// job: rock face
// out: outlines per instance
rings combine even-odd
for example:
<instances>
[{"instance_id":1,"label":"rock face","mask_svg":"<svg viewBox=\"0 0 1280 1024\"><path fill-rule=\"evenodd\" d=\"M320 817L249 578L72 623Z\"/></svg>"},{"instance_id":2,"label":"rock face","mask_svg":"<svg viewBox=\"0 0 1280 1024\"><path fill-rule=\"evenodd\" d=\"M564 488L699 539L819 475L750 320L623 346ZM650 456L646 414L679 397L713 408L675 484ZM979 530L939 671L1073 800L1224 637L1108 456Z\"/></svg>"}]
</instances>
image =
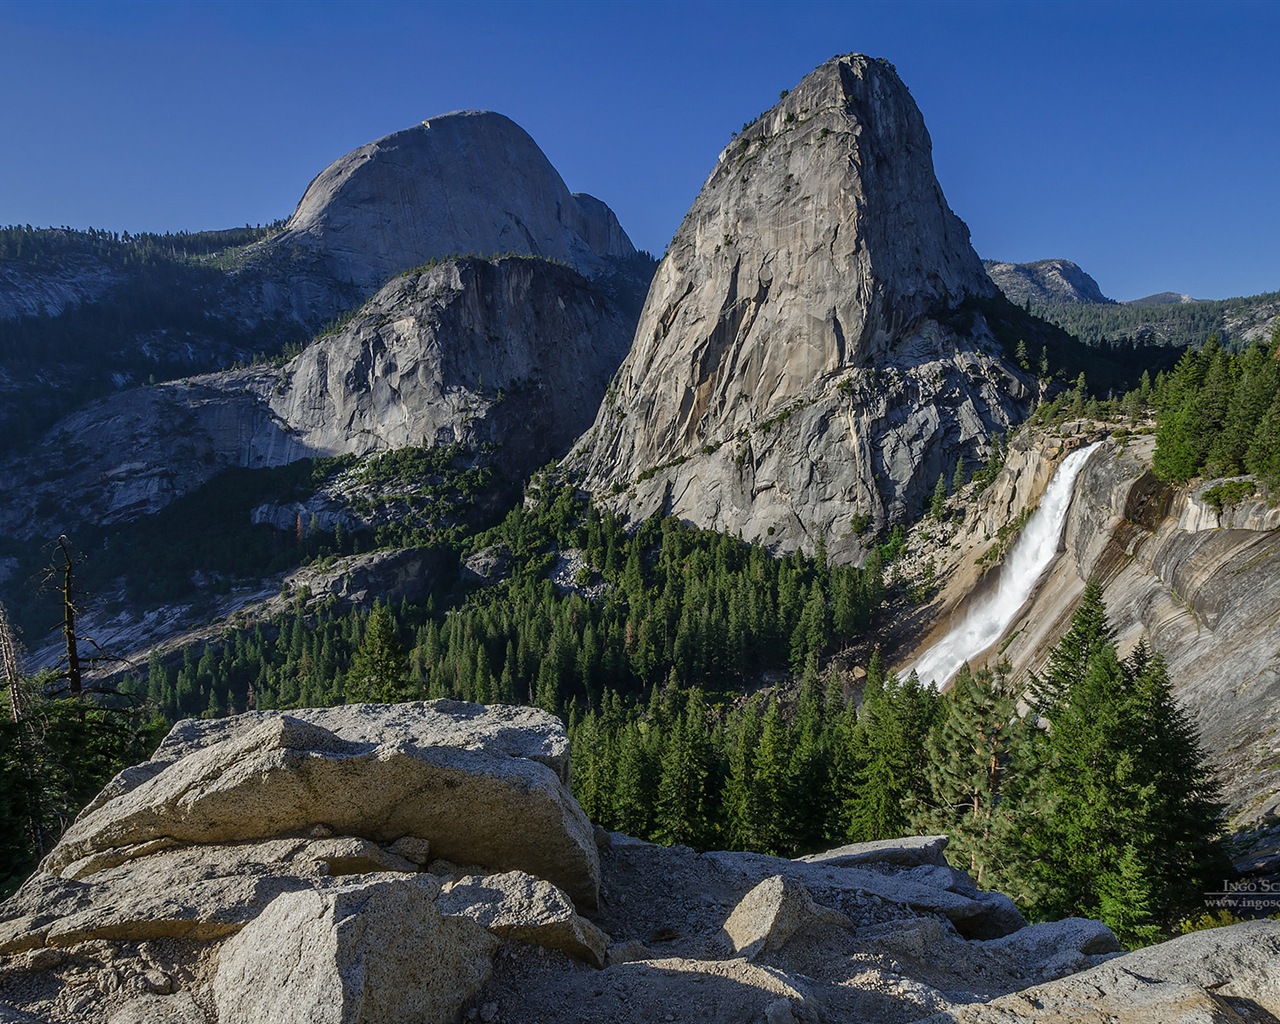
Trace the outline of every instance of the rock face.
<instances>
[{"instance_id":1,"label":"rock face","mask_svg":"<svg viewBox=\"0 0 1280 1024\"><path fill-rule=\"evenodd\" d=\"M894 71L880 61L853 56L834 59L812 73L725 149L670 246L652 285L632 347L593 426L566 461L590 489L640 516L662 509L697 523L783 548L813 547L820 534L837 554L856 558L863 549L855 526L864 516L880 525L920 506L938 477L961 453L972 459L1024 412L1024 384L997 356L981 316L969 335L950 329L948 313L967 298L996 295L961 222L948 208L933 173L930 139L916 105Z\"/></svg>"},{"instance_id":2,"label":"rock face","mask_svg":"<svg viewBox=\"0 0 1280 1024\"><path fill-rule=\"evenodd\" d=\"M564 450L586 426L628 344L630 321L577 272L540 260L508 258L497 261L459 260L393 280L337 335L319 340L286 366L278 381L253 384L274 420L289 424L289 452L274 452L275 435L249 456L251 462L273 462L307 453L360 453L412 445L450 443L501 445L501 460L514 476L524 475Z\"/></svg>"},{"instance_id":3,"label":"rock face","mask_svg":"<svg viewBox=\"0 0 1280 1024\"><path fill-rule=\"evenodd\" d=\"M121 280L122 274L88 256L76 260L60 261L51 265L29 268L17 265L15 261L0 261L0 320L16 320L24 317L57 316L66 309L100 298Z\"/></svg>"},{"instance_id":4,"label":"rock face","mask_svg":"<svg viewBox=\"0 0 1280 1024\"><path fill-rule=\"evenodd\" d=\"M1076 264L1066 259L1049 259L1021 264L984 260L984 266L989 276L1009 300L1019 305L1029 302L1048 303L1113 304L1112 300L1103 295L1096 281Z\"/></svg>"},{"instance_id":5,"label":"rock face","mask_svg":"<svg viewBox=\"0 0 1280 1024\"><path fill-rule=\"evenodd\" d=\"M283 249L302 248L318 252L336 277L372 291L392 275L432 259L468 254L484 256L518 253L562 261L591 276L603 270L609 256L628 256L635 250L610 209L592 196L570 194L562 179L527 133L504 115L485 111L459 111L441 115L361 147L329 165L312 182L273 247Z\"/></svg>"},{"instance_id":6,"label":"rock face","mask_svg":"<svg viewBox=\"0 0 1280 1024\"><path fill-rule=\"evenodd\" d=\"M0 469L0 531L18 536L65 532L84 520L108 524L152 514L229 467L269 468L312 456L371 453L412 445L458 444L495 447L493 463L513 483L562 453L588 424L611 376L626 352L632 320L621 308L574 270L540 260L509 257L499 260L460 259L397 278L380 290L340 331L321 337L281 368L261 367L195 377L102 401L60 423L35 452Z\"/></svg>"},{"instance_id":7,"label":"rock face","mask_svg":"<svg viewBox=\"0 0 1280 1024\"><path fill-rule=\"evenodd\" d=\"M362 705L179 723L151 760L113 779L16 895L0 907L0 1020L74 1021L78 1024L289 1024L301 1020L347 1024L473 1020L514 1024L656 1020L904 1022L941 1012L940 1020L1005 1021L1021 1006L1129 1007L1135 991L1153 1007L1237 998L1274 1009L1278 930L1268 922L1186 939L1115 961L1116 940L1101 923L1074 919L1028 927L1005 897L980 891L943 860L944 836L850 846L798 860L730 852L696 853L592 831L564 786L570 767L561 723L542 711L438 701L394 706Z\"/></svg>"},{"instance_id":8,"label":"rock face","mask_svg":"<svg viewBox=\"0 0 1280 1024\"><path fill-rule=\"evenodd\" d=\"M1280 807L1280 772L1275 710L1280 699L1280 666L1275 627L1280 616L1280 511L1253 497L1217 512L1204 497L1214 480L1179 488L1159 482L1151 472L1152 436L1136 435L1106 443L1081 470L1063 532L1063 555L1049 568L1026 606L1005 633L1011 639L999 648L1017 673L1038 668L1066 628L1087 580L1098 578L1122 655L1143 637L1166 659L1175 694L1192 713L1204 745L1220 766L1226 796L1238 828L1272 820ZM1023 433L1013 443L1004 470L982 496L969 496L964 528L930 543L927 557L936 560L937 578L948 581L937 603L937 629L905 651L900 664L911 664L981 586L981 558L1000 545L999 531L1037 502L1060 460L1072 449L1107 436L1102 424L1068 423L1061 435ZM1280 836L1270 837L1274 855Z\"/></svg>"}]
</instances>

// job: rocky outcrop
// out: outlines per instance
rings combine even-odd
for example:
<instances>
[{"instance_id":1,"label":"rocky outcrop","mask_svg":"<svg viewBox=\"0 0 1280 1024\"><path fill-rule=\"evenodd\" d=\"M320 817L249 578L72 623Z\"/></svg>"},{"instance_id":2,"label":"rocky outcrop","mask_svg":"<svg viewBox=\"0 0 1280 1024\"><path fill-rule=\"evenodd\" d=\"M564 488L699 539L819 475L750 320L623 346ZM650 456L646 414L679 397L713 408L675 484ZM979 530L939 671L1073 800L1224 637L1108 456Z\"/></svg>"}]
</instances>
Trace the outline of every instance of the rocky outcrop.
<instances>
[{"instance_id":1,"label":"rocky outcrop","mask_svg":"<svg viewBox=\"0 0 1280 1024\"><path fill-rule=\"evenodd\" d=\"M257 713L219 720L221 728L171 733L172 751L162 746L154 760L119 777L68 830L42 864L44 873L71 878L89 878L107 862L127 862L155 852L156 845L233 844L307 832L318 824L335 833L390 843L408 835L427 839L434 855L461 863L525 869L558 884L586 907L595 904L598 882L596 853L590 827L555 771L527 754L555 762L545 748L551 737L530 752L526 733L535 722L544 733L551 727L539 716L511 709L512 727L484 723L495 735L483 753L467 749L473 706L444 703L428 709L420 729L412 706L394 721L374 711L373 725L358 711L313 712L306 718ZM440 743L437 717L460 726ZM515 734L520 754L512 756L505 734Z\"/></svg>"},{"instance_id":2,"label":"rocky outcrop","mask_svg":"<svg viewBox=\"0 0 1280 1024\"><path fill-rule=\"evenodd\" d=\"M1008 1007L1098 1004L1164 981L1202 999L1247 999L1271 1007L1264 969L1276 955L1276 929L1247 927L1184 940L1118 960L1114 936L1098 922L1074 920L1027 926L1006 898L979 890L944 860L945 837L922 837L852 846L797 860L734 852L699 853L592 830L563 786L569 770L566 735L557 720L542 711L438 701L265 713L178 724L151 761L122 773L100 794L20 891L0 908L0 1020L73 1021L79 1024L274 1024L301 1020L370 1024L396 1021L599 1022L648 1020L908 1022L934 1012L976 1022L1010 1019ZM496 794L514 781L522 796L513 803ZM1083 969L1092 989L1059 978Z\"/></svg>"},{"instance_id":3,"label":"rocky outcrop","mask_svg":"<svg viewBox=\"0 0 1280 1024\"><path fill-rule=\"evenodd\" d=\"M610 208L592 196L570 194L562 179L530 136L506 116L488 111L459 111L440 115L356 149L328 166L313 180L281 234L270 243L273 249L287 251L299 248L318 253L335 277L371 291L395 274L431 260L467 254L489 256L517 253L562 261L590 276L603 271L610 257L626 257L635 251Z\"/></svg>"},{"instance_id":4,"label":"rocky outcrop","mask_svg":"<svg viewBox=\"0 0 1280 1024\"><path fill-rule=\"evenodd\" d=\"M1152 435L1132 434L1109 440L1081 470L1063 532L1063 554L1046 573L998 647L1018 675L1038 668L1064 631L1088 579L1098 578L1122 654L1144 637L1166 659L1175 694L1192 714L1204 745L1216 761L1236 826L1244 828L1274 820L1280 811L1280 736L1276 731L1275 709L1280 699L1280 658L1274 625L1280 620L1280 511L1253 497L1218 510L1205 498L1215 480L1178 488L1158 481L1151 471ZM1073 449L1107 436L1101 424L1069 423L1059 432L1024 432L1013 443L1004 470L982 494L964 494L965 524L957 529L924 524L908 573L930 561L933 578L947 581L934 605L934 628L906 646L899 663L909 665L963 613L972 595L983 592L1024 511L1035 505L1059 462Z\"/></svg>"},{"instance_id":5,"label":"rocky outcrop","mask_svg":"<svg viewBox=\"0 0 1280 1024\"><path fill-rule=\"evenodd\" d=\"M992 280L1009 300L1019 305L1030 302L1041 303L1115 304L1112 300L1103 295L1096 281L1072 261L1061 259L1050 259L1018 264L987 260L983 265Z\"/></svg>"},{"instance_id":6,"label":"rocky outcrop","mask_svg":"<svg viewBox=\"0 0 1280 1024\"><path fill-rule=\"evenodd\" d=\"M251 386L269 410L270 421L288 424L288 450L276 451L277 435L269 431L261 446L250 440L249 462L269 464L309 454L363 453L412 445L455 443L498 446L505 470L522 477L564 450L586 426L628 344L630 320L576 272L541 260L508 258L496 261L458 260L390 282L339 334L319 340L287 365L276 381L255 381Z\"/></svg>"},{"instance_id":7,"label":"rocky outcrop","mask_svg":"<svg viewBox=\"0 0 1280 1024\"><path fill-rule=\"evenodd\" d=\"M952 329L953 309L967 299L998 294L970 245L966 226L948 208L933 173L930 138L909 92L888 64L862 56L835 58L812 73L726 147L675 237L655 277L632 347L591 429L566 461L591 491L640 517L660 510L770 546L814 548L820 535L838 557L858 558L866 525L901 518L921 505L937 479L962 454L972 460L985 450L989 437L1020 419L1028 396L1023 381L1000 360L981 316L963 330Z\"/></svg>"},{"instance_id":8,"label":"rocky outcrop","mask_svg":"<svg viewBox=\"0 0 1280 1024\"><path fill-rule=\"evenodd\" d=\"M0 469L0 533L56 535L86 521L105 525L153 514L229 467L278 467L306 457L377 452L413 445L457 444L494 450L490 460L507 480L518 481L563 452L589 424L609 379L624 355L632 326L629 316L575 271L540 259L457 260L395 279L376 294L340 331L320 337L284 366L231 371L138 390L96 404L60 423L35 452Z\"/></svg>"},{"instance_id":9,"label":"rocky outcrop","mask_svg":"<svg viewBox=\"0 0 1280 1024\"><path fill-rule=\"evenodd\" d=\"M922 1024L1004 1024L1069 1021L1085 1024L1193 1024L1274 1019L1280 1012L1280 977L1274 968L1280 953L1280 922L1256 921L1227 928L1199 932L1120 957L1087 971L982 1004L927 1017Z\"/></svg>"}]
</instances>

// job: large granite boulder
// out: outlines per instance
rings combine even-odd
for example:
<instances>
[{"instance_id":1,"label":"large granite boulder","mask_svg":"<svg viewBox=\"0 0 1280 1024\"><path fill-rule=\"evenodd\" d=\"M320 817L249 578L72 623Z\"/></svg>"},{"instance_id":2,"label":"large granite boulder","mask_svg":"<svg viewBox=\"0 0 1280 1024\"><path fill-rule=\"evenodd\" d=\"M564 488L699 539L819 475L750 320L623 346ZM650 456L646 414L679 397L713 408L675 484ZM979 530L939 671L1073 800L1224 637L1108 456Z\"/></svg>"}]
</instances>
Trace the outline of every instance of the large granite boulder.
<instances>
[{"instance_id":1,"label":"large granite boulder","mask_svg":"<svg viewBox=\"0 0 1280 1024\"><path fill-rule=\"evenodd\" d=\"M476 715L513 716L527 728L536 722L542 735L510 737L512 747L546 757L554 750L561 728L551 716L524 709L483 710L457 702L401 706L394 713L363 704L311 712L305 719L283 714L253 714L218 720L209 727L180 726L155 761L124 774L69 829L41 866L46 874L90 879L103 857L127 858L152 852L152 843L223 844L302 834L321 826L327 832L391 843L410 835L426 839L436 857L503 870L522 869L554 882L585 907L595 906L599 882L598 858L590 825L556 771L539 761L506 752L498 723L474 724ZM462 726L451 742L439 743L441 720L455 720ZM388 728L386 741L376 732L394 714L402 729ZM414 708L422 709L423 730L412 729ZM487 731L498 734L489 745L471 739Z\"/></svg>"},{"instance_id":2,"label":"large granite boulder","mask_svg":"<svg viewBox=\"0 0 1280 1024\"><path fill-rule=\"evenodd\" d=\"M399 1024L408 1020L424 1024L449 1024L461 1006L490 976L490 956L497 943L479 926L465 917L444 918L434 903L432 887L408 880L393 879L349 884L327 891L302 891L279 897L223 948L213 990L220 1024Z\"/></svg>"}]
</instances>

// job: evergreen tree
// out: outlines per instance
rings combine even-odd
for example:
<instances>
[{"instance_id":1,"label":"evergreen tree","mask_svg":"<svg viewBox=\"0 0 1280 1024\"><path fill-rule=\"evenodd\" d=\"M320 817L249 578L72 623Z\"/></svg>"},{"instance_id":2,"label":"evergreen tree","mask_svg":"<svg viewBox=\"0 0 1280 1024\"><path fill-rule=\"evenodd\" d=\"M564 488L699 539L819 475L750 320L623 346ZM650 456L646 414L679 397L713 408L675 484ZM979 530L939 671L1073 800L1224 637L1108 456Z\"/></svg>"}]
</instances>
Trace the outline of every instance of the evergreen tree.
<instances>
[{"instance_id":1,"label":"evergreen tree","mask_svg":"<svg viewBox=\"0 0 1280 1024\"><path fill-rule=\"evenodd\" d=\"M1004 806L1011 758L1010 748L1021 725L1003 667L972 672L967 664L961 668L950 691L940 700L941 708L927 740L927 796L913 816L913 824L922 831L942 832L952 837L947 856L971 874L979 886L989 885L992 868L1000 863L1008 838Z\"/></svg>"},{"instance_id":2,"label":"evergreen tree","mask_svg":"<svg viewBox=\"0 0 1280 1024\"><path fill-rule=\"evenodd\" d=\"M930 503L929 515L936 520L941 520L945 514L948 494L945 473L940 473Z\"/></svg>"},{"instance_id":3,"label":"evergreen tree","mask_svg":"<svg viewBox=\"0 0 1280 1024\"><path fill-rule=\"evenodd\" d=\"M393 613L387 604L379 602L369 616L363 637L353 659L348 676L348 699L372 700L389 703L408 698L408 660L402 647ZM300 625L294 636L303 636L303 629Z\"/></svg>"},{"instance_id":4,"label":"evergreen tree","mask_svg":"<svg viewBox=\"0 0 1280 1024\"><path fill-rule=\"evenodd\" d=\"M869 670L861 712L852 742L861 748L862 763L858 767L855 784L845 809L848 832L852 841L872 841L899 837L909 832L910 809L925 793L925 741L931 726L937 698L932 688L923 687L914 673L907 681L899 681L892 674L881 682Z\"/></svg>"},{"instance_id":5,"label":"evergreen tree","mask_svg":"<svg viewBox=\"0 0 1280 1024\"><path fill-rule=\"evenodd\" d=\"M1050 725L1041 742L1037 802L1024 805L1020 818L1020 887L1035 917L1078 915L1101 917L1128 946L1150 941L1196 905L1212 884L1231 873L1221 842L1222 808L1216 783L1189 719L1174 699L1163 661L1141 644L1126 662L1118 659L1100 597L1091 587L1073 618L1072 626L1049 660L1056 698L1046 707Z\"/></svg>"}]
</instances>

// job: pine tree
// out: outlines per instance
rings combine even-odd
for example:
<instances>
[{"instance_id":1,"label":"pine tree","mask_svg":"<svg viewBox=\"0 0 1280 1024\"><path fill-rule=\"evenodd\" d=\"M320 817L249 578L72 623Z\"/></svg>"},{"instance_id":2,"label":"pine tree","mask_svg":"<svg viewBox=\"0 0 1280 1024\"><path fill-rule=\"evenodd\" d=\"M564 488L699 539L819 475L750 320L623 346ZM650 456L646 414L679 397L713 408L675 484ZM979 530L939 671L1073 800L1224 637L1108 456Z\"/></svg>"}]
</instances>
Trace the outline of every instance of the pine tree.
<instances>
[{"instance_id":1,"label":"pine tree","mask_svg":"<svg viewBox=\"0 0 1280 1024\"><path fill-rule=\"evenodd\" d=\"M1002 803L1010 769L1010 750L1015 734L1022 726L1002 667L973 673L966 664L959 672L950 691L941 700L941 710L929 734L927 745L927 796L913 816L913 824L922 831L946 832L951 838L947 856L971 874L979 886L990 885L989 876L1007 842Z\"/></svg>"},{"instance_id":2,"label":"pine tree","mask_svg":"<svg viewBox=\"0 0 1280 1024\"><path fill-rule=\"evenodd\" d=\"M755 843L753 847L759 852L776 855L785 855L791 852L794 841L794 824L790 799L793 786L791 777L790 736L777 699L769 702L763 719L759 746L756 756L751 790Z\"/></svg>"},{"instance_id":3,"label":"pine tree","mask_svg":"<svg viewBox=\"0 0 1280 1024\"><path fill-rule=\"evenodd\" d=\"M708 755L705 734L705 708L699 691L695 688L688 693L685 714L675 716L674 724L665 739L661 762L653 836L659 843L701 845L711 829Z\"/></svg>"},{"instance_id":4,"label":"pine tree","mask_svg":"<svg viewBox=\"0 0 1280 1024\"><path fill-rule=\"evenodd\" d=\"M929 515L936 520L941 520L945 514L948 494L945 473L940 473L930 503Z\"/></svg>"},{"instance_id":5,"label":"pine tree","mask_svg":"<svg viewBox=\"0 0 1280 1024\"><path fill-rule=\"evenodd\" d=\"M1103 918L1127 946L1146 943L1196 905L1210 885L1231 873L1221 842L1222 806L1208 760L1184 711L1176 704L1163 661L1141 644L1127 661L1118 660L1101 597L1090 588L1073 618L1072 627L1050 657L1050 674L1055 680L1055 698L1048 706L1049 729L1041 741L1038 804L1021 818L1019 880L1035 917L1083 915Z\"/></svg>"},{"instance_id":6,"label":"pine tree","mask_svg":"<svg viewBox=\"0 0 1280 1024\"><path fill-rule=\"evenodd\" d=\"M362 640L353 658L348 677L348 698L389 703L405 699L408 695L408 660L401 644L396 623L389 606L379 601L369 617Z\"/></svg>"},{"instance_id":7,"label":"pine tree","mask_svg":"<svg viewBox=\"0 0 1280 1024\"><path fill-rule=\"evenodd\" d=\"M852 743L862 747L862 762L859 766L853 791L846 805L845 812L849 836L854 841L870 841L894 838L908 834L910 809L924 794L925 741L931 726L937 697L933 690L924 688L914 674L904 682L891 675L881 682L869 669L861 712Z\"/></svg>"}]
</instances>

